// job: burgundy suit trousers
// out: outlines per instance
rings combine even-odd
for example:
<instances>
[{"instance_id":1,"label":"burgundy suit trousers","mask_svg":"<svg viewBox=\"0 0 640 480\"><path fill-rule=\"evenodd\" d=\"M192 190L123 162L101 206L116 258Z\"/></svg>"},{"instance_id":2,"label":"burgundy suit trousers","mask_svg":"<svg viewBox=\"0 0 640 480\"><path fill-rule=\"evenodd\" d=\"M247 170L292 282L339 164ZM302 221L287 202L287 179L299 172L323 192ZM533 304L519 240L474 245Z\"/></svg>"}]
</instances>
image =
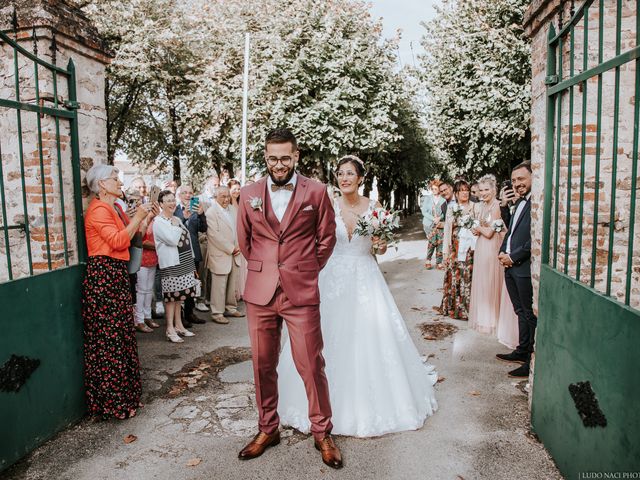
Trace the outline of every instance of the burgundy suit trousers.
<instances>
[{"instance_id":1,"label":"burgundy suit trousers","mask_svg":"<svg viewBox=\"0 0 640 480\"><path fill-rule=\"evenodd\" d=\"M319 305L293 306L279 286L274 296L268 304L263 306L247 303L248 324L252 350L252 356L256 393L256 398L259 414L259 430L270 435L277 430L279 425L278 407L278 382L277 369L280 353L282 321L286 322L290 338L293 360L305 386L309 405L308 409L312 435L319 440L332 429L330 399L327 379L324 372L325 362L322 355L323 343L321 328Z\"/></svg>"}]
</instances>

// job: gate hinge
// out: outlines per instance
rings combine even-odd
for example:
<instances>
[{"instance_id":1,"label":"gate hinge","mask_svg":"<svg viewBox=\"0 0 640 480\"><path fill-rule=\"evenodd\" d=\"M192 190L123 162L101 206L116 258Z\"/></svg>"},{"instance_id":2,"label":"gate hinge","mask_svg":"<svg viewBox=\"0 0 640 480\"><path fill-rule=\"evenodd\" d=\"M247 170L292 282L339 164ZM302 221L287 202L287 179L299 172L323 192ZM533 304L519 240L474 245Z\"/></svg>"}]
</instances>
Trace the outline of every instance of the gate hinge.
<instances>
[{"instance_id":1,"label":"gate hinge","mask_svg":"<svg viewBox=\"0 0 640 480\"><path fill-rule=\"evenodd\" d=\"M550 75L545 77L545 85L553 85L557 84L559 80L558 75Z\"/></svg>"},{"instance_id":2,"label":"gate hinge","mask_svg":"<svg viewBox=\"0 0 640 480\"><path fill-rule=\"evenodd\" d=\"M66 108L72 110L76 110L80 108L80 103L76 101L65 101L64 104Z\"/></svg>"}]
</instances>

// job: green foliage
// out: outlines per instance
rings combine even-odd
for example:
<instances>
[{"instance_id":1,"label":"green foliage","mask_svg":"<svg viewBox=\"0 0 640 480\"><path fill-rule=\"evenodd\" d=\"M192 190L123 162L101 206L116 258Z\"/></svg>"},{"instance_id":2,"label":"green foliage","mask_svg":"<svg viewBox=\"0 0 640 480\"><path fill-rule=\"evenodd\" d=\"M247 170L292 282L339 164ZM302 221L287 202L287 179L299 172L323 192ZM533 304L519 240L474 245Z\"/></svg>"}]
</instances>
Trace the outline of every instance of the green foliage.
<instances>
[{"instance_id":1,"label":"green foliage","mask_svg":"<svg viewBox=\"0 0 640 480\"><path fill-rule=\"evenodd\" d=\"M430 138L440 151L452 175L461 174L477 176L487 172L504 174L510 166L530 157L530 84L531 80L530 43L523 33L522 20L525 11L530 2L526 0L444 0L436 18L425 26L427 31L421 40L427 54L422 58L423 78L428 93Z\"/></svg>"},{"instance_id":2,"label":"green foliage","mask_svg":"<svg viewBox=\"0 0 640 480\"><path fill-rule=\"evenodd\" d=\"M392 184L413 185L424 180L431 157L406 72L395 71L396 42L382 40L380 24L373 21L364 2L348 0L275 0L211 2L207 0L107 0L88 4L84 7L107 37L116 57L109 71L110 152L122 151L139 164L173 170L174 177L179 177L181 164L195 177L227 163L240 163L244 34L251 33L248 139L248 158L255 168L261 168L264 136L271 128L288 126L298 135L302 152L301 170L326 179L336 159L347 152L364 156L375 174L393 177Z\"/></svg>"}]
</instances>

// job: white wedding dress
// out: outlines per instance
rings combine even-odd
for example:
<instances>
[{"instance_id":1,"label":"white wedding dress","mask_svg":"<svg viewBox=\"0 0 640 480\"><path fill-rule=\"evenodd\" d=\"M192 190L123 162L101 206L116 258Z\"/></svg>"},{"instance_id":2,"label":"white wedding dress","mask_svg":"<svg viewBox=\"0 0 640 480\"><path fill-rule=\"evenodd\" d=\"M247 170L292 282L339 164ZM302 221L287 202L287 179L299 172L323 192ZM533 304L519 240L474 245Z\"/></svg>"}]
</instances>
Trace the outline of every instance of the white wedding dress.
<instances>
[{"instance_id":1,"label":"white wedding dress","mask_svg":"<svg viewBox=\"0 0 640 480\"><path fill-rule=\"evenodd\" d=\"M433 387L438 375L424 364L408 332L407 328L375 259L370 252L372 239L355 235L349 241L347 229L336 204L336 229L337 241L333 254L319 276L321 318L326 366L332 410L333 433L361 437L372 437L394 432L418 429L437 408ZM285 334L278 370L279 403L278 410L282 424L291 426L303 432L309 432L308 403L303 383L293 363L288 335ZM372 200L369 209L375 204Z\"/></svg>"}]
</instances>

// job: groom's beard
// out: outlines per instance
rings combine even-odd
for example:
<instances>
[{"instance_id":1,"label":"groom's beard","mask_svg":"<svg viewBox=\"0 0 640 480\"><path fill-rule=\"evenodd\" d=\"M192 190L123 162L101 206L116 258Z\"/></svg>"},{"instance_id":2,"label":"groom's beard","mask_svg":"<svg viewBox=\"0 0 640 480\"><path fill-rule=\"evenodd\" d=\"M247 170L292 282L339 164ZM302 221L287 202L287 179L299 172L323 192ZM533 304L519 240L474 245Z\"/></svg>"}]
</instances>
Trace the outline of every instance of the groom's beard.
<instances>
[{"instance_id":1,"label":"groom's beard","mask_svg":"<svg viewBox=\"0 0 640 480\"><path fill-rule=\"evenodd\" d=\"M278 186L283 186L289 183L295 172L295 169L290 169L287 175L284 179L280 180L276 180L276 179L270 170L268 172L271 179L274 184Z\"/></svg>"}]
</instances>

